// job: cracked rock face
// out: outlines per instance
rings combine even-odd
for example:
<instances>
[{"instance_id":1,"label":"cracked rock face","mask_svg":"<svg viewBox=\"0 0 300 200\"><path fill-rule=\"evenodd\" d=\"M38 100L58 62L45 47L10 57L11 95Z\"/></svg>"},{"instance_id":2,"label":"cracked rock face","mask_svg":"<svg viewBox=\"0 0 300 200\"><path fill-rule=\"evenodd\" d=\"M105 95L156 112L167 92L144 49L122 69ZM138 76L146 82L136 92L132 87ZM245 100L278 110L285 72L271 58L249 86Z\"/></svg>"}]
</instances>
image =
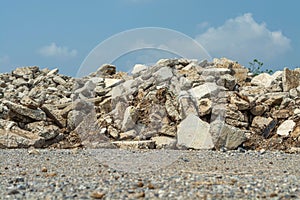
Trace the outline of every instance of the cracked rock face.
<instances>
[{"instance_id":1,"label":"cracked rock face","mask_svg":"<svg viewBox=\"0 0 300 200\"><path fill-rule=\"evenodd\" d=\"M286 69L276 72L272 75L263 74L253 77L246 68L235 62L225 58L216 59L212 62L182 59L162 59L152 66L135 65L131 74L117 71L117 67L109 64L102 65L97 71L85 77L79 78L74 78L59 74L59 69L47 70L35 66L18 68L10 73L0 74L0 148L26 148L30 147L45 148L49 147L60 148L70 148L82 146L94 148L128 148L207 149L235 149L239 147L251 149L277 149L286 150L300 145L300 111L299 69L292 70ZM284 141L279 143L275 141Z\"/></svg>"}]
</instances>

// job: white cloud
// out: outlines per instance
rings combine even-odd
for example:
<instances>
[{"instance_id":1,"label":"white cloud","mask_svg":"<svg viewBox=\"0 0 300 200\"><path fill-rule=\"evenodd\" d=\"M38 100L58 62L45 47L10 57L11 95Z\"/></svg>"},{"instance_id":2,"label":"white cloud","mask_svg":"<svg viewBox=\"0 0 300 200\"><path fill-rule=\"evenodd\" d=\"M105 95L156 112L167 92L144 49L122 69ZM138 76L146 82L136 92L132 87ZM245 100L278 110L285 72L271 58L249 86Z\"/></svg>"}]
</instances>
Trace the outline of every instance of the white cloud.
<instances>
[{"instance_id":1,"label":"white cloud","mask_svg":"<svg viewBox=\"0 0 300 200\"><path fill-rule=\"evenodd\" d=\"M210 28L204 33L200 35L196 36L196 40L205 47L207 51L215 57L227 57L238 61L242 63L247 63L255 58L261 59L264 61L270 61L278 56L283 55L288 52L286 51L291 50L290 39L283 35L281 31L270 31L267 27L265 23L258 24L253 18L251 13L247 13L243 15L235 18L227 20L222 26L216 28L212 27Z\"/></svg>"},{"instance_id":2,"label":"white cloud","mask_svg":"<svg viewBox=\"0 0 300 200\"><path fill-rule=\"evenodd\" d=\"M75 57L77 54L77 50L73 49L71 50L70 51L68 47L64 46L57 46L54 42L50 44L40 48L38 51L39 54L46 57Z\"/></svg>"}]
</instances>

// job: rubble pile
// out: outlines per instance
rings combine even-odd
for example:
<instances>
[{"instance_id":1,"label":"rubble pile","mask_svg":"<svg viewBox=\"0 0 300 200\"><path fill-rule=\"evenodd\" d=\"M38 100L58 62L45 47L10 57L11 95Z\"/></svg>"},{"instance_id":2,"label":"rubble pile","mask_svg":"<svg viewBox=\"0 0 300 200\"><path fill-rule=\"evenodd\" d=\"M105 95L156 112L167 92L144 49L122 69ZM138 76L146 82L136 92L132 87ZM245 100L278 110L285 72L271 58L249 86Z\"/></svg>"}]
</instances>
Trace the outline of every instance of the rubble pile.
<instances>
[{"instance_id":1,"label":"rubble pile","mask_svg":"<svg viewBox=\"0 0 300 200\"><path fill-rule=\"evenodd\" d=\"M82 146L93 148L137 148L160 149L164 148L175 149L236 149L240 147L247 149L271 149L286 150L297 149L300 143L300 69L278 71L271 75L264 73L254 76L247 69L236 62L224 58L215 59L211 62L184 59L162 59L152 66L147 66L139 64L135 65L131 73L117 72L116 67L108 64L102 66L95 72L83 78L73 78L59 74L57 69L52 70L29 67L18 68L10 73L0 74L0 148L72 148Z\"/></svg>"}]
</instances>

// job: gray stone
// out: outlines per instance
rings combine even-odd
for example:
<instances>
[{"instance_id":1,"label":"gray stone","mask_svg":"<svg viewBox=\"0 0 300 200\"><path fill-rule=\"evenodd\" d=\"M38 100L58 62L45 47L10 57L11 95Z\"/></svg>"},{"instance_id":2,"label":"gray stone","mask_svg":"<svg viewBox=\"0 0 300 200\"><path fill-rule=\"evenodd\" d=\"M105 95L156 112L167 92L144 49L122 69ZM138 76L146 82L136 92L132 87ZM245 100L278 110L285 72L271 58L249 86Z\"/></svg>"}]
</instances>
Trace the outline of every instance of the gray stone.
<instances>
[{"instance_id":1,"label":"gray stone","mask_svg":"<svg viewBox=\"0 0 300 200\"><path fill-rule=\"evenodd\" d=\"M236 84L236 80L235 79L232 75L228 74L225 74L224 76L223 74L217 82L217 85L222 86L226 88L231 91L233 90Z\"/></svg>"},{"instance_id":2,"label":"gray stone","mask_svg":"<svg viewBox=\"0 0 300 200\"><path fill-rule=\"evenodd\" d=\"M215 96L216 94L220 89L215 83L205 83L202 85L200 85L189 90L189 93L195 97L197 99L206 98L211 96Z\"/></svg>"},{"instance_id":3,"label":"gray stone","mask_svg":"<svg viewBox=\"0 0 300 200\"><path fill-rule=\"evenodd\" d=\"M167 112L170 117L176 121L179 121L180 120L180 116L178 111L175 105L174 106L174 101L171 100L173 99L167 98L166 102L165 103L165 107Z\"/></svg>"},{"instance_id":4,"label":"gray stone","mask_svg":"<svg viewBox=\"0 0 300 200\"><path fill-rule=\"evenodd\" d=\"M53 120L54 120L55 123L61 128L67 127L66 126L66 119L61 116L60 111L55 109L49 105L44 104L41 108L46 114L47 116Z\"/></svg>"},{"instance_id":5,"label":"gray stone","mask_svg":"<svg viewBox=\"0 0 300 200\"><path fill-rule=\"evenodd\" d=\"M184 148L199 149L212 149L214 146L212 140L212 138L209 132L210 126L207 122L202 121L200 118L195 115L191 114L190 114L178 125L177 136L177 145L179 148L184 147Z\"/></svg>"},{"instance_id":6,"label":"gray stone","mask_svg":"<svg viewBox=\"0 0 300 200\"><path fill-rule=\"evenodd\" d=\"M122 126L121 130L124 131L130 130L130 129L134 128L135 124L136 126L137 116L137 110L132 106L128 106L130 107L127 107L124 113L123 122L122 121Z\"/></svg>"},{"instance_id":7,"label":"gray stone","mask_svg":"<svg viewBox=\"0 0 300 200\"><path fill-rule=\"evenodd\" d=\"M46 120L46 115L42 110L38 109L31 109L15 103L8 101L4 101L3 103L11 110L23 116L29 117L34 120L41 121Z\"/></svg>"},{"instance_id":8,"label":"gray stone","mask_svg":"<svg viewBox=\"0 0 300 200\"><path fill-rule=\"evenodd\" d=\"M17 125L16 123L12 121L6 120L0 118L0 129L9 130L11 130L14 126L18 126Z\"/></svg>"},{"instance_id":9,"label":"gray stone","mask_svg":"<svg viewBox=\"0 0 300 200\"><path fill-rule=\"evenodd\" d=\"M193 96L187 95L189 94L185 92L180 95L178 100L179 104L179 108L180 118L183 119L190 114L194 114L194 115L198 116L197 100L196 102L196 100L191 97Z\"/></svg>"},{"instance_id":10,"label":"gray stone","mask_svg":"<svg viewBox=\"0 0 300 200\"><path fill-rule=\"evenodd\" d=\"M243 99L239 96L235 94L231 94L230 97L230 103L236 105L238 109L239 110L244 111L242 110L247 110L251 107L250 106L249 102L244 99Z\"/></svg>"},{"instance_id":11,"label":"gray stone","mask_svg":"<svg viewBox=\"0 0 300 200\"><path fill-rule=\"evenodd\" d=\"M6 130L0 129L0 148L27 148L32 147L39 148L43 147L45 143L45 139L35 134L28 131L20 130L22 129Z\"/></svg>"},{"instance_id":12,"label":"gray stone","mask_svg":"<svg viewBox=\"0 0 300 200\"><path fill-rule=\"evenodd\" d=\"M224 123L223 121L215 120L215 121L211 123L211 127L210 132L213 138L213 140L214 144L217 149L225 148L231 150L236 149L247 139L245 134L242 130Z\"/></svg>"},{"instance_id":13,"label":"gray stone","mask_svg":"<svg viewBox=\"0 0 300 200\"><path fill-rule=\"evenodd\" d=\"M171 68L167 67L163 67L161 68L152 75L155 77L156 77L157 84L158 83L164 82L169 80L173 77L173 73Z\"/></svg>"},{"instance_id":14,"label":"gray stone","mask_svg":"<svg viewBox=\"0 0 300 200\"><path fill-rule=\"evenodd\" d=\"M222 68L208 68L204 70L203 69L202 76L210 76L219 77L226 74L230 74L231 70L230 72L230 69Z\"/></svg>"},{"instance_id":15,"label":"gray stone","mask_svg":"<svg viewBox=\"0 0 300 200\"><path fill-rule=\"evenodd\" d=\"M55 76L52 78L54 82L60 85L65 85L66 83L66 82L62 77L58 76Z\"/></svg>"},{"instance_id":16,"label":"gray stone","mask_svg":"<svg viewBox=\"0 0 300 200\"><path fill-rule=\"evenodd\" d=\"M289 70L288 68L284 68L282 79L283 89L284 92L288 92L289 90L293 88L297 88L299 86L300 76L300 72L295 70Z\"/></svg>"}]
</instances>

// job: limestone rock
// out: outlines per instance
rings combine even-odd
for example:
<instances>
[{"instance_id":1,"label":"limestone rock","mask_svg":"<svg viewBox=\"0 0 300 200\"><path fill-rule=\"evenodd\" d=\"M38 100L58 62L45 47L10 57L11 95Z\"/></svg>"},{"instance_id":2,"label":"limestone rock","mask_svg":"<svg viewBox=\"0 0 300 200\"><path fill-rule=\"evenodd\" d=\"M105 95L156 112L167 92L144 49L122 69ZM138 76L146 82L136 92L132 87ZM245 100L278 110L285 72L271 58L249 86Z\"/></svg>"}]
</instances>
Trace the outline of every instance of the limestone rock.
<instances>
[{"instance_id":1,"label":"limestone rock","mask_svg":"<svg viewBox=\"0 0 300 200\"><path fill-rule=\"evenodd\" d=\"M221 121L217 120L215 120L215 121L211 123L211 127L210 132L213 137L214 144L217 149L224 148L231 150L229 149L235 149L247 140L245 133L242 130L229 125Z\"/></svg>"},{"instance_id":2,"label":"limestone rock","mask_svg":"<svg viewBox=\"0 0 300 200\"><path fill-rule=\"evenodd\" d=\"M126 131L133 128L135 125L137 120L137 116L136 109L132 106L128 106L130 107L127 107L124 113L123 122L122 121L122 126L121 130L124 131Z\"/></svg>"},{"instance_id":3,"label":"limestone rock","mask_svg":"<svg viewBox=\"0 0 300 200\"><path fill-rule=\"evenodd\" d=\"M266 118L267 117L256 116L253 120L251 126L252 130L256 130L257 133L261 133L265 138L269 137L270 134L275 127L277 123L276 120L275 120L270 117Z\"/></svg>"},{"instance_id":4,"label":"limestone rock","mask_svg":"<svg viewBox=\"0 0 300 200\"><path fill-rule=\"evenodd\" d=\"M141 64L135 64L131 73L133 74L137 74L143 71L148 69L149 68L145 65Z\"/></svg>"},{"instance_id":5,"label":"limestone rock","mask_svg":"<svg viewBox=\"0 0 300 200\"><path fill-rule=\"evenodd\" d=\"M295 70L289 70L288 68L284 68L282 79L283 89L284 92L288 92L289 90L293 88L297 88L299 85L300 76L300 72Z\"/></svg>"},{"instance_id":6,"label":"limestone rock","mask_svg":"<svg viewBox=\"0 0 300 200\"><path fill-rule=\"evenodd\" d=\"M204 116L210 114L212 110L212 101L210 99L206 98L202 99L199 102L199 112L200 116Z\"/></svg>"},{"instance_id":7,"label":"limestone rock","mask_svg":"<svg viewBox=\"0 0 300 200\"><path fill-rule=\"evenodd\" d=\"M202 85L200 85L189 90L189 93L195 97L196 99L207 98L211 96L215 96L216 94L220 89L216 84L217 83L205 83Z\"/></svg>"},{"instance_id":8,"label":"limestone rock","mask_svg":"<svg viewBox=\"0 0 300 200\"><path fill-rule=\"evenodd\" d=\"M277 129L277 132L276 132L278 135L286 137L289 136L290 132L291 134L292 132L293 131L296 124L293 120L287 120L285 121L281 124L280 125Z\"/></svg>"},{"instance_id":9,"label":"limestone rock","mask_svg":"<svg viewBox=\"0 0 300 200\"><path fill-rule=\"evenodd\" d=\"M200 118L195 115L191 114L190 114L178 125L177 136L177 145L178 147L182 147L194 149L211 149L215 146L214 145L212 141L212 138L209 132L210 126L207 122L202 121Z\"/></svg>"},{"instance_id":10,"label":"limestone rock","mask_svg":"<svg viewBox=\"0 0 300 200\"><path fill-rule=\"evenodd\" d=\"M108 64L103 64L97 71L97 73L96 71L97 76L105 76L114 75L116 72L116 67L114 65Z\"/></svg>"},{"instance_id":11,"label":"limestone rock","mask_svg":"<svg viewBox=\"0 0 300 200\"><path fill-rule=\"evenodd\" d=\"M251 84L257 86L261 86L266 88L270 87L274 79L273 78L270 74L266 73L262 73L256 76L251 80Z\"/></svg>"},{"instance_id":12,"label":"limestone rock","mask_svg":"<svg viewBox=\"0 0 300 200\"><path fill-rule=\"evenodd\" d=\"M41 121L46 120L46 115L42 110L36 109L31 109L15 103L8 101L4 101L4 105L5 105L11 110L23 116L29 117L34 120Z\"/></svg>"}]
</instances>

